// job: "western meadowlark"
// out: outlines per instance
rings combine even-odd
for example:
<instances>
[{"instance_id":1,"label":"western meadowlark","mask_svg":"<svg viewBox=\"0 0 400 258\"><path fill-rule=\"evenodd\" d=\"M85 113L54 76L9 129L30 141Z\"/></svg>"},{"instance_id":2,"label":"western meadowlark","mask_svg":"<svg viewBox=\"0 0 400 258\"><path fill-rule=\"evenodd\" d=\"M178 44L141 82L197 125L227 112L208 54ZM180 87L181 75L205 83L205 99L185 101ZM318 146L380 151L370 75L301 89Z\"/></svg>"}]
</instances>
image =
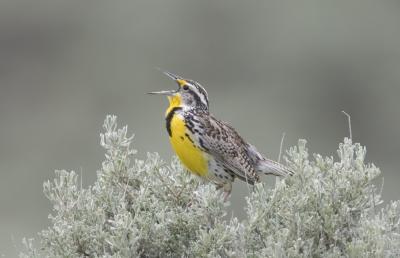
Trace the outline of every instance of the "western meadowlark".
<instances>
[{"instance_id":1,"label":"western meadowlark","mask_svg":"<svg viewBox=\"0 0 400 258\"><path fill-rule=\"evenodd\" d=\"M172 147L183 164L189 171L199 176L211 181L224 190L225 198L229 197L232 187L232 183L236 177L252 185L259 180L259 174L270 174L278 176L285 176L293 174L291 170L279 163L266 158L258 152L255 147L247 142L237 133L235 129L228 124L215 118L209 111L209 104L208 95L205 89L198 83L192 80L183 78L169 72L164 72L164 74L176 81L179 87L175 90L152 92L148 94L156 94L167 95L169 100L169 106L166 111L166 127Z\"/></svg>"}]
</instances>

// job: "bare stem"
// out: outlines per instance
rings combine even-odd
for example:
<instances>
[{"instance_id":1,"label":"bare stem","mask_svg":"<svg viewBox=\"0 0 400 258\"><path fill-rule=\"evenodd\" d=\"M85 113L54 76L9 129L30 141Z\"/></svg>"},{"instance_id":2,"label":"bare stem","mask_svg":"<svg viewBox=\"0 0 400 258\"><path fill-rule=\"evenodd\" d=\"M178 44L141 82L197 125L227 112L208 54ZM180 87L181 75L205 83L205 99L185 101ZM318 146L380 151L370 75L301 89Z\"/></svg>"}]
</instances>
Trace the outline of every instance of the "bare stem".
<instances>
[{"instance_id":1,"label":"bare stem","mask_svg":"<svg viewBox=\"0 0 400 258\"><path fill-rule=\"evenodd\" d=\"M350 139L352 140L352 135L351 120L351 116L347 113L344 111L341 112L346 115L348 119L349 134Z\"/></svg>"},{"instance_id":2,"label":"bare stem","mask_svg":"<svg viewBox=\"0 0 400 258\"><path fill-rule=\"evenodd\" d=\"M282 152L285 135L285 132L283 132L282 135L280 145L279 153L278 158L278 162L280 162Z\"/></svg>"}]
</instances>

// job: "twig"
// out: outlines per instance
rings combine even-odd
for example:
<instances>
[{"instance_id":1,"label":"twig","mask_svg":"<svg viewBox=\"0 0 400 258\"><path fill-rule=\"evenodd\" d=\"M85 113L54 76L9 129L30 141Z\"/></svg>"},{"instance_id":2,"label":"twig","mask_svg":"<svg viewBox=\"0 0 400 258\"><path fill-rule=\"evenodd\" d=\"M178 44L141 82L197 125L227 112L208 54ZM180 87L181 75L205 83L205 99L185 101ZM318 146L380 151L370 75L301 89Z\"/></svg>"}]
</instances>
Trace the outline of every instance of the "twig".
<instances>
[{"instance_id":1,"label":"twig","mask_svg":"<svg viewBox=\"0 0 400 258\"><path fill-rule=\"evenodd\" d=\"M179 192L177 194L178 199L179 198L183 191L186 189L187 183L185 183L181 188Z\"/></svg>"},{"instance_id":2,"label":"twig","mask_svg":"<svg viewBox=\"0 0 400 258\"><path fill-rule=\"evenodd\" d=\"M382 195L382 193L384 185L384 177L382 177L382 181L381 188L379 194L381 197Z\"/></svg>"},{"instance_id":3,"label":"twig","mask_svg":"<svg viewBox=\"0 0 400 258\"><path fill-rule=\"evenodd\" d=\"M255 234L256 232L257 234L258 235L261 242L264 246L264 248L267 248L267 246L264 240L264 237L263 236L257 227L254 229Z\"/></svg>"},{"instance_id":4,"label":"twig","mask_svg":"<svg viewBox=\"0 0 400 258\"><path fill-rule=\"evenodd\" d=\"M352 141L352 135L351 120L351 116L347 113L344 111L341 112L346 115L348 119L349 132L349 136Z\"/></svg>"},{"instance_id":5,"label":"twig","mask_svg":"<svg viewBox=\"0 0 400 258\"><path fill-rule=\"evenodd\" d=\"M179 200L179 196L177 196L175 192L171 189L165 181L160 173L159 174L158 168L158 166L154 171L156 172L160 180L167 189L174 197L177 200Z\"/></svg>"},{"instance_id":6,"label":"twig","mask_svg":"<svg viewBox=\"0 0 400 258\"><path fill-rule=\"evenodd\" d=\"M280 145L279 153L278 157L278 161L280 164L280 161L282 153L283 145L285 136L285 132L283 132L282 135ZM275 179L275 183L276 185L279 184L280 180L281 179L277 176Z\"/></svg>"},{"instance_id":7,"label":"twig","mask_svg":"<svg viewBox=\"0 0 400 258\"><path fill-rule=\"evenodd\" d=\"M282 133L282 137L281 139L279 153L278 158L278 162L280 162L282 151L284 140L285 136L285 132Z\"/></svg>"}]
</instances>

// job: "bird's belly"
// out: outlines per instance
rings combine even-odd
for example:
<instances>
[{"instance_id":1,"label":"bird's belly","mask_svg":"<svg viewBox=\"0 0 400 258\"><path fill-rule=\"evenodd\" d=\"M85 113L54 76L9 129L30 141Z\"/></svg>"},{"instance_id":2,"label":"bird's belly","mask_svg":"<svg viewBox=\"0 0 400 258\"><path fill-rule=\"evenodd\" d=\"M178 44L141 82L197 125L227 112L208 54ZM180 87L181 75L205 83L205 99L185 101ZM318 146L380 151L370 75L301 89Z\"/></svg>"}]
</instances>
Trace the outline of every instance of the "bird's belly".
<instances>
[{"instance_id":1,"label":"bird's belly","mask_svg":"<svg viewBox=\"0 0 400 258\"><path fill-rule=\"evenodd\" d=\"M184 166L190 171L200 176L208 176L208 155L194 145L191 135L188 131L182 118L176 115L172 118L171 125L171 133L170 140L172 147L177 155L180 159Z\"/></svg>"}]
</instances>

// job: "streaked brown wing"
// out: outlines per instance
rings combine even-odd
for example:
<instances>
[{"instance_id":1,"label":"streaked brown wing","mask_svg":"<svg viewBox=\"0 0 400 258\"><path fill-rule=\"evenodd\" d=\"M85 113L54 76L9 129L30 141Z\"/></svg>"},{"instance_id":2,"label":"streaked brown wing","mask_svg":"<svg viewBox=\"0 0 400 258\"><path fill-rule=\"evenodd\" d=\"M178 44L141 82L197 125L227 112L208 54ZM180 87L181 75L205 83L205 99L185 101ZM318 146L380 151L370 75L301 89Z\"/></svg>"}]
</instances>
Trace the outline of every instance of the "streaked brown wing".
<instances>
[{"instance_id":1,"label":"streaked brown wing","mask_svg":"<svg viewBox=\"0 0 400 258\"><path fill-rule=\"evenodd\" d=\"M255 171L253 163L247 152L246 148L247 144L237 132L231 126L224 122L217 119L211 115L205 115L203 116L199 116L199 121L203 126L204 130L202 139L200 142L201 147L235 174L235 176L249 183L254 184L254 182L258 181L258 176Z\"/></svg>"}]
</instances>

